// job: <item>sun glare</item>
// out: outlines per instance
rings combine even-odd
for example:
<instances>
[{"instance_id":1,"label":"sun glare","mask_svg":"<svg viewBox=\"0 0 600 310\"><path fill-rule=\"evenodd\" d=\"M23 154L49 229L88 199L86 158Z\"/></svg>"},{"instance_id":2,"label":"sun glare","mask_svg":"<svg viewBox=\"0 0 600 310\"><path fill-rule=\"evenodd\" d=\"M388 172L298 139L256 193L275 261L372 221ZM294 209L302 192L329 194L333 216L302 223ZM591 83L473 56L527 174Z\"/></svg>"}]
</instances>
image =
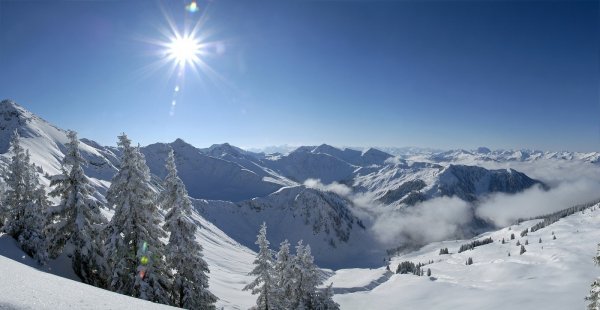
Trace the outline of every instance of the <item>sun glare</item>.
<instances>
[{"instance_id":1,"label":"sun glare","mask_svg":"<svg viewBox=\"0 0 600 310\"><path fill-rule=\"evenodd\" d=\"M174 38L168 45L167 53L169 58L174 61L180 66L184 66L187 64L193 64L199 62L199 56L201 51L201 47L198 41L194 38L190 36L178 36Z\"/></svg>"}]
</instances>

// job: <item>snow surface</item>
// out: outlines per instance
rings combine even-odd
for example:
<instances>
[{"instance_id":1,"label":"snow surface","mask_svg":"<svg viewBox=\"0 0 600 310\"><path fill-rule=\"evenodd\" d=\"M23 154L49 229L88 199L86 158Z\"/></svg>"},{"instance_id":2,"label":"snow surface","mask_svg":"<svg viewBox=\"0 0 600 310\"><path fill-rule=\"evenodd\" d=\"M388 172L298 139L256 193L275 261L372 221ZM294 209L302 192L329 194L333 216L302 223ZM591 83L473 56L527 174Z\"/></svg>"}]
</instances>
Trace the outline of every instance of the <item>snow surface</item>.
<instances>
[{"instance_id":1,"label":"snow surface","mask_svg":"<svg viewBox=\"0 0 600 310\"><path fill-rule=\"evenodd\" d=\"M457 240L432 243L414 252L392 258L390 266L393 272L400 261L425 262L433 260L433 264L425 266L424 270L431 268L433 278L394 274L388 280L369 290L335 295L334 300L340 304L342 309L530 309L584 309L586 304L584 297L589 293L589 285L600 273L600 268L594 265L592 258L595 254L600 240L600 209L598 204L594 211L587 210L562 219L556 223L523 237L518 234L538 221L530 221L481 235L473 240L492 237L494 243L481 246L469 251L457 253L459 246L472 240ZM348 288L347 282L360 286L383 272L378 270L340 270L327 282L333 282L333 288ZM526 253L519 255L520 247L515 245L519 239L522 245L529 239ZM447 246L451 254L439 256L439 249ZM364 281L356 281L350 274L367 277ZM474 265L464 265L468 257L473 257ZM516 240L510 240L510 233L515 233ZM552 241L552 231L558 237ZM507 244L501 244L502 237L506 239ZM537 242L542 237L542 243Z\"/></svg>"},{"instance_id":2,"label":"snow surface","mask_svg":"<svg viewBox=\"0 0 600 310\"><path fill-rule=\"evenodd\" d=\"M175 308L146 301L111 292L52 274L41 270L48 267L41 267L18 248L16 244L12 238L3 234L0 238L0 309L46 309L50 310L63 309L175 309Z\"/></svg>"}]
</instances>

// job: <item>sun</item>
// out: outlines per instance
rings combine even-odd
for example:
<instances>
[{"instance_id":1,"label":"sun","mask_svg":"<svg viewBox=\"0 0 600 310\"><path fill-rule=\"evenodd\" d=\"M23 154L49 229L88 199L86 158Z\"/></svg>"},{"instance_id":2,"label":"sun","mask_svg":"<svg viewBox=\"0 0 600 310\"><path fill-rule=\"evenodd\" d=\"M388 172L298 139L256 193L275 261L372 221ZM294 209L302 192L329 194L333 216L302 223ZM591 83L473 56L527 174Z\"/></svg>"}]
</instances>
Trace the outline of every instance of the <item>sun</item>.
<instances>
[{"instance_id":1,"label":"sun","mask_svg":"<svg viewBox=\"0 0 600 310\"><path fill-rule=\"evenodd\" d=\"M190 35L183 35L185 36L175 35L167 45L167 57L183 68L186 64L191 65L198 63L200 61L199 57L201 53L201 45L197 39Z\"/></svg>"}]
</instances>

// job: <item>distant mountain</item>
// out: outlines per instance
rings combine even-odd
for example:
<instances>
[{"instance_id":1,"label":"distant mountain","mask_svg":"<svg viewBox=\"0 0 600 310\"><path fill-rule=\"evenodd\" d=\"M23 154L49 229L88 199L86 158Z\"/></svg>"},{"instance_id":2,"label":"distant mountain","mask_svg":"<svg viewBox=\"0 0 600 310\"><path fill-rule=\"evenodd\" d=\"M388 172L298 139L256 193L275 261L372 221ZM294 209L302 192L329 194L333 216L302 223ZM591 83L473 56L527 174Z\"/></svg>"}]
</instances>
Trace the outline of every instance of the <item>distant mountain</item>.
<instances>
[{"instance_id":1,"label":"distant mountain","mask_svg":"<svg viewBox=\"0 0 600 310\"><path fill-rule=\"evenodd\" d=\"M215 157L209 156L198 149L180 139L169 144L157 143L141 148L151 172L162 179L166 175L165 162L170 147L174 150L176 163L178 167L179 175L186 185L189 195L198 198L237 201L257 197L265 196L277 190L288 183L284 180L279 180L279 176L269 174L265 172L259 174L234 162Z\"/></svg>"},{"instance_id":2,"label":"distant mountain","mask_svg":"<svg viewBox=\"0 0 600 310\"><path fill-rule=\"evenodd\" d=\"M593 163L600 163L600 152L575 152L563 151L559 152L521 149L522 150L491 150L485 147L481 147L475 150L465 150L461 149L455 150L427 153L417 153L403 156L404 159L416 161L423 161L439 163L457 163L474 165L481 162L493 161L494 162L531 162L541 160L564 160L568 161L575 160Z\"/></svg>"}]
</instances>

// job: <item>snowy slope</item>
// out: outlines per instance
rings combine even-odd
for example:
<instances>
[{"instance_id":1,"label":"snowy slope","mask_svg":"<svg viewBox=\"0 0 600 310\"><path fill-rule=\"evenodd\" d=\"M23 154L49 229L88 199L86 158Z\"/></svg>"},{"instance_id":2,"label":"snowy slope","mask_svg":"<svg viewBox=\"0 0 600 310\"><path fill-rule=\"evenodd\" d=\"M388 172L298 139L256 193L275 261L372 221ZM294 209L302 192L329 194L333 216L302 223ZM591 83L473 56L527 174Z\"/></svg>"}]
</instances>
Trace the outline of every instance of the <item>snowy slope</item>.
<instances>
[{"instance_id":1,"label":"snowy slope","mask_svg":"<svg viewBox=\"0 0 600 310\"><path fill-rule=\"evenodd\" d=\"M64 156L65 146L68 141L65 130L60 129L26 110L12 101L6 100L0 102L0 149L2 163L6 164L10 156L9 151L9 142L16 128L22 138L22 146L30 152L32 161L43 169L43 172L53 175L60 172L60 162ZM116 166L104 155L113 155L107 150L103 150L105 154L100 153L96 148L82 142L79 147L82 155L89 163L84 169L86 173L92 180L93 184L101 190L106 189L110 180L116 171ZM46 179L42 178L45 184L49 183ZM88 141L91 145L94 141Z\"/></svg>"},{"instance_id":2,"label":"snowy slope","mask_svg":"<svg viewBox=\"0 0 600 310\"><path fill-rule=\"evenodd\" d=\"M592 258L595 254L600 237L600 204L591 211L579 212L522 238L518 233L539 221L530 221L485 234L471 240L448 241L432 243L414 252L392 258L390 266L393 272L400 261L426 262L432 259L434 263L423 267L431 269L433 279L411 275L389 274L386 278L384 268L369 270L339 270L326 283L333 282L338 294L333 297L344 309L489 309L585 309L584 297L588 294L590 284L600 273L600 268L594 265ZM490 237L496 242L457 254L459 246L470 241ZM525 253L521 256L515 242L529 240ZM439 255L439 250L448 247L450 255ZM382 282L367 288L369 282L383 278ZM475 264L468 266L464 264L468 257L472 257ZM364 277L366 281L358 281L348 274ZM510 233L515 233L516 239L510 240ZM507 240L507 244L501 244L502 237ZM552 241L552 232L558 237ZM541 237L543 243L537 243ZM353 292L340 294L345 291Z\"/></svg>"},{"instance_id":3,"label":"snowy slope","mask_svg":"<svg viewBox=\"0 0 600 310\"><path fill-rule=\"evenodd\" d=\"M113 309L168 308L162 306L117 294L81 283L72 270L70 260L62 256L42 267L20 250L15 240L9 236L0 234L0 293L0 308L19 309ZM210 268L209 288L219 299L216 304L219 309L247 309L254 304L256 297L241 289L253 279L247 275L252 268L255 253L232 239L193 210L193 218L201 228L197 232L196 238L203 247L203 254ZM109 209L105 214L109 217L113 214ZM60 287L66 289L67 294L62 293Z\"/></svg>"},{"instance_id":4,"label":"snowy slope","mask_svg":"<svg viewBox=\"0 0 600 310\"><path fill-rule=\"evenodd\" d=\"M332 192L325 192L301 186L283 188L277 192L262 198L257 198L236 203L220 201L194 200L194 205L205 218L221 229L229 236L246 246L255 249L254 244L259 227L263 221L267 223L268 229L267 236L274 247L278 247L279 243L287 239L293 244L300 240L310 244L315 260L320 266L330 268L338 268L344 266L375 266L379 264L384 252L382 248L375 245L375 241L366 229L364 223L354 215L353 205L345 199ZM365 244L371 244L370 248L361 247Z\"/></svg>"},{"instance_id":5,"label":"snowy slope","mask_svg":"<svg viewBox=\"0 0 600 310\"><path fill-rule=\"evenodd\" d=\"M6 235L2 235L0 243L0 267L0 309L46 309L50 310L63 309L171 309L175 308L146 301L111 292L45 272L33 267L41 268L21 251L14 242L7 242Z\"/></svg>"}]
</instances>

